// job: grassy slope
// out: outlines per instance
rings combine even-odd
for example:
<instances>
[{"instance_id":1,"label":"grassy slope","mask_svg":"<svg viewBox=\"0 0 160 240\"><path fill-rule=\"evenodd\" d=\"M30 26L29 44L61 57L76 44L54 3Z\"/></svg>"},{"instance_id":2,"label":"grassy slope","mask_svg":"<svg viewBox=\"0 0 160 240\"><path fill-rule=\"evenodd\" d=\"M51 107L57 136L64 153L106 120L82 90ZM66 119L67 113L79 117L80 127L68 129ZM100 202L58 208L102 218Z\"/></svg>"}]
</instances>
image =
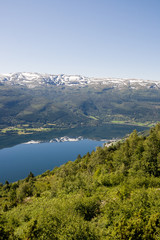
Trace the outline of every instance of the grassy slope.
<instances>
[{"instance_id":1,"label":"grassy slope","mask_svg":"<svg viewBox=\"0 0 160 240\"><path fill-rule=\"evenodd\" d=\"M160 239L160 171L159 167L160 157L160 124L157 124L155 128L151 129L149 137L144 137L140 136L134 131L126 141L109 147L102 148L98 147L96 151L83 157L78 156L75 162L69 162L60 167L36 177L31 174L24 180L11 184L6 184L0 188L0 192L1 196L0 201L1 211L0 226L0 239L76 239L147 239Z\"/></svg>"}]
</instances>

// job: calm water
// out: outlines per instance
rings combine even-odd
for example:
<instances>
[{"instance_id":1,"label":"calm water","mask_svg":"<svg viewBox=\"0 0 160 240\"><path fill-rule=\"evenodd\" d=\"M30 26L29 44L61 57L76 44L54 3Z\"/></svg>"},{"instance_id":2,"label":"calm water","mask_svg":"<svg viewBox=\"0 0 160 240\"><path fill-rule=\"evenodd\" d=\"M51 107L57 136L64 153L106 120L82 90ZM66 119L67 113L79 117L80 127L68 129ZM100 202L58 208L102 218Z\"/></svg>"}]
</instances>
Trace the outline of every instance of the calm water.
<instances>
[{"instance_id":1,"label":"calm water","mask_svg":"<svg viewBox=\"0 0 160 240\"><path fill-rule=\"evenodd\" d=\"M52 170L55 166L59 166L66 162L70 160L74 161L79 153L82 156L88 152L90 152L98 146L102 146L103 142L99 141L89 140L87 139L104 139L121 138L130 133L135 129L138 131L142 131L148 128L134 126L114 124L106 124L101 126L74 128L76 129L68 129L60 131L54 131L42 133L38 133L33 135L12 135L0 136L0 182L4 183L7 179L9 182L13 182L23 178L27 177L31 170L35 175L39 175L47 170ZM68 136L72 137L83 136L84 140L79 141L75 142L61 142L34 144L20 144L32 140L46 141L59 137Z\"/></svg>"},{"instance_id":2,"label":"calm water","mask_svg":"<svg viewBox=\"0 0 160 240\"><path fill-rule=\"evenodd\" d=\"M55 142L51 143L29 144L23 144L17 145L13 147L0 150L0 182L4 183L7 179L9 182L13 182L23 178L27 177L30 171L34 173L34 175L38 175L48 170L52 170L55 166L59 166L66 162L70 160L73 161L77 158L78 154L85 155L86 153L96 149L97 146L102 146L104 142L102 141L97 141L85 139L80 141L74 142Z\"/></svg>"}]
</instances>

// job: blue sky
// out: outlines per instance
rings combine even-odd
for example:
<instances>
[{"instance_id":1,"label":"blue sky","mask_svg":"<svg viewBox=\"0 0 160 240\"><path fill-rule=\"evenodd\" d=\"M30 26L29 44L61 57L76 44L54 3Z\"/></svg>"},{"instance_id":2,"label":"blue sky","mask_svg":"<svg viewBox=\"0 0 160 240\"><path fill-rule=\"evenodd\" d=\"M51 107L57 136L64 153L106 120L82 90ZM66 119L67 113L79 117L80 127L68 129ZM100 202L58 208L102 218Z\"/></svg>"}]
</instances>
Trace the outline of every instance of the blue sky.
<instances>
[{"instance_id":1,"label":"blue sky","mask_svg":"<svg viewBox=\"0 0 160 240\"><path fill-rule=\"evenodd\" d=\"M137 78L160 80L160 0L13 0L0 0L0 73L18 72L22 71L29 72L35 72L59 74L79 74L87 76Z\"/></svg>"}]
</instances>

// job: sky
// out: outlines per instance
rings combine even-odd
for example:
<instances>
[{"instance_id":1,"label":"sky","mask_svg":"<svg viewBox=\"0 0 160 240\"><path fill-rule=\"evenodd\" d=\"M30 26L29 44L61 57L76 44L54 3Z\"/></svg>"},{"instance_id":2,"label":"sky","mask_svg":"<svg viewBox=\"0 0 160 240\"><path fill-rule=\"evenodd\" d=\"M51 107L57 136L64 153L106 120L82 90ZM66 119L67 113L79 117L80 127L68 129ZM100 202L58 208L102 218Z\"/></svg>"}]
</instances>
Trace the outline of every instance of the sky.
<instances>
[{"instance_id":1,"label":"sky","mask_svg":"<svg viewBox=\"0 0 160 240\"><path fill-rule=\"evenodd\" d=\"M132 78L138 78L156 80L160 80L160 0L13 0L0 0L0 73L23 72L35 72L57 74L76 74L91 77L109 77Z\"/></svg>"}]
</instances>

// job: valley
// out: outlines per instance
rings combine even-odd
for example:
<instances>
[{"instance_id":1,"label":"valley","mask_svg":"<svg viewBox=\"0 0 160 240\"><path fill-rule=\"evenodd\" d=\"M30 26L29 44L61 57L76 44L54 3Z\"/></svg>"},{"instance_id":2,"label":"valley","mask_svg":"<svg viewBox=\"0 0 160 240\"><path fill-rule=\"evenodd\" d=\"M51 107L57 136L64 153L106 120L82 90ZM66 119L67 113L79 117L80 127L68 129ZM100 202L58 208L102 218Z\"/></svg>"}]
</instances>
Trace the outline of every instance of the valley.
<instances>
[{"instance_id":1,"label":"valley","mask_svg":"<svg viewBox=\"0 0 160 240\"><path fill-rule=\"evenodd\" d=\"M59 0L33 1L7 0L0 3L1 12L0 17L1 30L0 47L0 115L0 240L160 240L160 66L160 1L112 1L108 0L96 1L89 0L73 1Z\"/></svg>"},{"instance_id":2,"label":"valley","mask_svg":"<svg viewBox=\"0 0 160 240\"><path fill-rule=\"evenodd\" d=\"M145 239L155 239L159 234L159 229L156 224L159 223L159 190L160 185L159 160L159 141L160 125L158 124L149 132L149 128L155 125L160 120L160 90L158 85L149 85L136 83L136 88L127 86L121 80L121 86L108 86L104 84L72 85L45 85L38 86L30 81L30 85L22 85L19 80L8 82L6 78L7 84L1 83L0 88L0 152L1 170L0 197L0 236L4 239L107 239L141 239L141 235ZM121 141L101 147L106 140L120 139L126 137ZM80 136L83 141L67 141L69 140ZM63 142L54 142L55 139L61 140ZM129 136L134 129L141 133L134 132Z\"/></svg>"}]
</instances>

